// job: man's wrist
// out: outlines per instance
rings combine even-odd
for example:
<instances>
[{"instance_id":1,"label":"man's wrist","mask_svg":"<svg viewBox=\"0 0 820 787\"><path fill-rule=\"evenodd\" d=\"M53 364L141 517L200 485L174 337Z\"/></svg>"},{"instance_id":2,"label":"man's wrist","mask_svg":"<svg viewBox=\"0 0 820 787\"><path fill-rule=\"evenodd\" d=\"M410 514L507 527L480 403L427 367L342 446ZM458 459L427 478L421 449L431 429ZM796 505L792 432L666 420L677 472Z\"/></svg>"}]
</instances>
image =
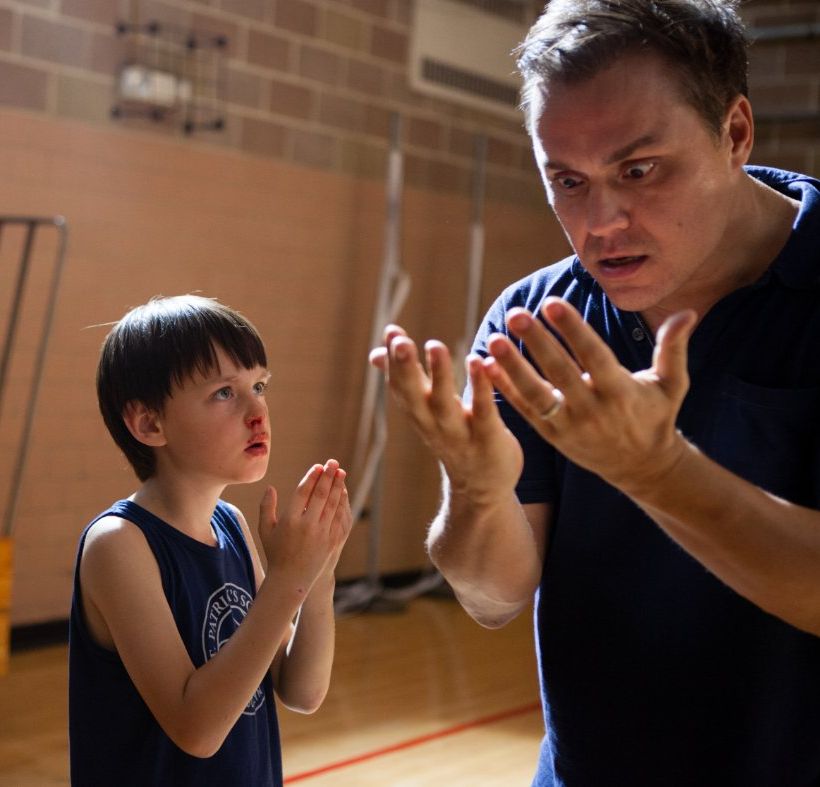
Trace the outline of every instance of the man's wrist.
<instances>
[{"instance_id":1,"label":"man's wrist","mask_svg":"<svg viewBox=\"0 0 820 787\"><path fill-rule=\"evenodd\" d=\"M652 458L642 470L626 475L620 483L614 484L635 501L648 505L659 506L666 494L665 490L669 483L673 483L676 473L687 457L696 449L677 429L669 442L668 446L654 453Z\"/></svg>"}]
</instances>

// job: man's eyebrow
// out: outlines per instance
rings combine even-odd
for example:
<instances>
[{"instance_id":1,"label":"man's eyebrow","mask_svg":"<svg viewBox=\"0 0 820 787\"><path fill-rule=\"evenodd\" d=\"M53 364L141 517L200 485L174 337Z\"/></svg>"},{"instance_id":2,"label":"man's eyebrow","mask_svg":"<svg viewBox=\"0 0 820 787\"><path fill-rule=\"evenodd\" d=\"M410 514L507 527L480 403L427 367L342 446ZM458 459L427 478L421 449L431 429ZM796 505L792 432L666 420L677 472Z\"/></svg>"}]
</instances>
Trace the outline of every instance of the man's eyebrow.
<instances>
[{"instance_id":1,"label":"man's eyebrow","mask_svg":"<svg viewBox=\"0 0 820 787\"><path fill-rule=\"evenodd\" d=\"M607 157L604 162L607 165L616 163L630 157L634 152L642 147L652 144L656 142L656 135L650 133L643 136L620 148ZM552 170L571 170L574 168L556 160L546 162L545 168Z\"/></svg>"},{"instance_id":2,"label":"man's eyebrow","mask_svg":"<svg viewBox=\"0 0 820 787\"><path fill-rule=\"evenodd\" d=\"M628 158L637 150L642 147L652 144L656 141L656 135L649 133L635 140L629 144L617 150L605 160L605 164L613 164Z\"/></svg>"}]
</instances>

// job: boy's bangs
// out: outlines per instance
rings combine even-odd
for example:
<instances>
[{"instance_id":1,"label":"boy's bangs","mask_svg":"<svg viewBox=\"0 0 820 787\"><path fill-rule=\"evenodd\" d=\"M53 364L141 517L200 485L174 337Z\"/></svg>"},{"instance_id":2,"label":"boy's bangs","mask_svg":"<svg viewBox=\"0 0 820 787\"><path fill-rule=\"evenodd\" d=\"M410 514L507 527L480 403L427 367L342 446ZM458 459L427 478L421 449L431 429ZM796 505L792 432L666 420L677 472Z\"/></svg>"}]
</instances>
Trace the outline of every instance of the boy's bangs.
<instances>
[{"instance_id":1,"label":"boy's bangs","mask_svg":"<svg viewBox=\"0 0 820 787\"><path fill-rule=\"evenodd\" d=\"M175 354L177 362L173 364L173 378L179 385L196 372L206 376L219 367L215 347L220 346L237 366L248 369L258 366L265 368L267 364L266 354L262 341L253 326L235 315L216 309L206 311L196 310L191 313L178 315L178 322L174 335L174 344L178 345Z\"/></svg>"}]
</instances>

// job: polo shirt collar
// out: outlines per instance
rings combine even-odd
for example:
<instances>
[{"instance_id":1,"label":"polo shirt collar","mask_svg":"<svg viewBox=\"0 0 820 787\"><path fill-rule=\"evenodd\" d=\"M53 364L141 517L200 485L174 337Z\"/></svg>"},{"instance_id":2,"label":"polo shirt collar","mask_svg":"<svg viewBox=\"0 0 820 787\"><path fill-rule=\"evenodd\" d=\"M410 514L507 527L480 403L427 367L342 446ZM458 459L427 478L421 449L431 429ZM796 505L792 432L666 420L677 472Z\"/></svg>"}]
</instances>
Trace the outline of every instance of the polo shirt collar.
<instances>
[{"instance_id":1,"label":"polo shirt collar","mask_svg":"<svg viewBox=\"0 0 820 787\"><path fill-rule=\"evenodd\" d=\"M792 227L792 231L785 245L759 283L763 285L773 274L785 285L794 289L807 289L820 284L820 181L807 175L767 168L750 166L745 169L752 176L783 194L800 201L801 205Z\"/></svg>"}]
</instances>

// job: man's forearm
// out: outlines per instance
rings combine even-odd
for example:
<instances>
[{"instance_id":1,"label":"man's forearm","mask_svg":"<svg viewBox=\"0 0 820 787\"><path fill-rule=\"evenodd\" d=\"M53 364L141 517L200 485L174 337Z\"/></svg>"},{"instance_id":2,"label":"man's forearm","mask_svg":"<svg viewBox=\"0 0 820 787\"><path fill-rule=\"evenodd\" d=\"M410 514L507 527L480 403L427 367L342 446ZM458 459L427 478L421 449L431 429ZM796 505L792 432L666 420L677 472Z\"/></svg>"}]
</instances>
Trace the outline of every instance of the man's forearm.
<instances>
[{"instance_id":1,"label":"man's forearm","mask_svg":"<svg viewBox=\"0 0 820 787\"><path fill-rule=\"evenodd\" d=\"M774 496L733 474L708 458L688 443L678 462L650 488L635 490L624 489L677 543L734 590L766 611L801 629L820 635L820 512L790 503Z\"/></svg>"},{"instance_id":2,"label":"man's forearm","mask_svg":"<svg viewBox=\"0 0 820 787\"><path fill-rule=\"evenodd\" d=\"M477 505L471 500L450 491L449 485L445 483L444 502L430 529L427 544L431 559L448 581L465 609L482 625L496 627L503 625L517 615L531 600L540 580L542 553L532 528L514 494L510 492L494 502Z\"/></svg>"}]
</instances>

